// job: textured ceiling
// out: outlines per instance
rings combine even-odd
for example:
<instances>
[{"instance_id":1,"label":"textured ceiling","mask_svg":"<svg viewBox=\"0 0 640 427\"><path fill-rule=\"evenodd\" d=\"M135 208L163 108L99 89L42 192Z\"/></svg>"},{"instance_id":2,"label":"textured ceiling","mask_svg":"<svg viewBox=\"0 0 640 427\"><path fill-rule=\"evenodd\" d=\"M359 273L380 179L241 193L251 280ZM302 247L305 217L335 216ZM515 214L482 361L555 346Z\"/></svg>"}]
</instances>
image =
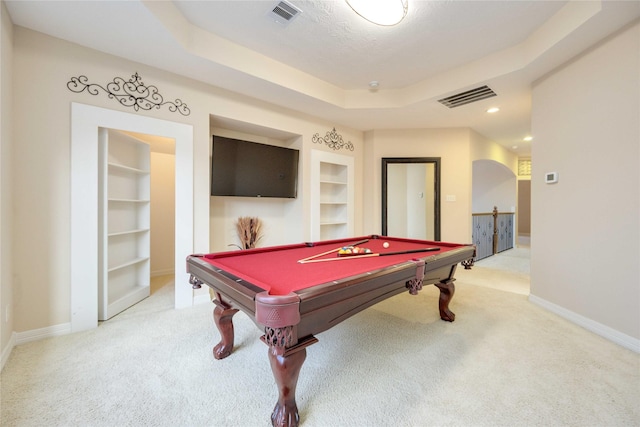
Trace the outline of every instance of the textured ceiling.
<instances>
[{"instance_id":1,"label":"textured ceiling","mask_svg":"<svg viewBox=\"0 0 640 427\"><path fill-rule=\"evenodd\" d=\"M276 1L187 1L174 2L183 15L192 23L203 29L292 66L345 89L364 89L371 80L378 80L384 89L402 88L521 42L565 5L566 1L412 1L407 18L398 25L389 27L373 25L355 14L344 1L292 1L303 12L287 26L276 24L269 14Z\"/></svg>"},{"instance_id":2,"label":"textured ceiling","mask_svg":"<svg viewBox=\"0 0 640 427\"><path fill-rule=\"evenodd\" d=\"M346 126L361 130L421 128L467 127L523 156L530 154L530 144L521 140L531 132L531 84L536 80L631 22L640 18L640 1L511 1L409 0L409 15L399 24L392 27L375 26L353 13L344 1L291 0L303 12L285 26L275 21L270 12L279 1L166 1L144 0L96 1L4 1L14 24L114 55L175 73L299 112L326 119L337 126ZM452 109L439 104L437 99L487 84L497 93L496 97ZM485 111L490 106L500 106L500 113L488 115ZM380 81L377 91L368 90L368 82Z\"/></svg>"}]
</instances>

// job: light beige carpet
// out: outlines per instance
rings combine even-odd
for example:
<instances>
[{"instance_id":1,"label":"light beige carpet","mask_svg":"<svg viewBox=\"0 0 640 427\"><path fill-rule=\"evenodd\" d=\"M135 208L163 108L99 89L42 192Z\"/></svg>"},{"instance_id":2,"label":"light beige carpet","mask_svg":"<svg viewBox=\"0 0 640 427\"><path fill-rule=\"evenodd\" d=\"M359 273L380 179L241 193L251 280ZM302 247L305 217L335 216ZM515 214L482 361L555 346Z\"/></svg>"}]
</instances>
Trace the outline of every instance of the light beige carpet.
<instances>
[{"instance_id":1,"label":"light beige carpet","mask_svg":"<svg viewBox=\"0 0 640 427\"><path fill-rule=\"evenodd\" d=\"M457 291L450 307L458 315L453 323L440 321L437 308L438 290L429 285L417 296L402 294L365 311L318 336L320 342L310 347L301 372L297 396L303 426L640 426L640 356L568 322L527 301L522 266L514 266L507 257L517 256L516 251L480 262L471 272L458 269ZM244 313L235 316L236 349L228 359L217 361L211 356L211 347L219 338L211 317L211 304L176 311L172 309L173 286L169 284L124 313L90 331L24 344L14 349L1 375L1 426L268 426L277 394L267 358L267 347L259 341L260 332Z\"/></svg>"}]
</instances>

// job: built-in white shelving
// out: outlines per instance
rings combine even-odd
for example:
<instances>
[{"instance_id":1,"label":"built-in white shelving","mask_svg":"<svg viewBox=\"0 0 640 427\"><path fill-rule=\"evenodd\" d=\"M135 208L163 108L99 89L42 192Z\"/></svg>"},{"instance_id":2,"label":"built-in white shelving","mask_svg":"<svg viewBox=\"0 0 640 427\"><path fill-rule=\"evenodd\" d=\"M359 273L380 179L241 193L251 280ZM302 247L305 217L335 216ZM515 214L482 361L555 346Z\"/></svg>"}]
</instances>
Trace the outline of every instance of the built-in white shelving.
<instances>
[{"instance_id":1,"label":"built-in white shelving","mask_svg":"<svg viewBox=\"0 0 640 427\"><path fill-rule=\"evenodd\" d=\"M100 129L100 166L99 229L100 235L99 272L99 320L106 320L148 296L150 291L150 151L149 145L127 134L111 129Z\"/></svg>"},{"instance_id":2,"label":"built-in white shelving","mask_svg":"<svg viewBox=\"0 0 640 427\"><path fill-rule=\"evenodd\" d=\"M349 237L353 235L353 214L354 194L353 189L354 161L353 157L316 150L312 150L312 160L311 168L312 178L311 201L312 206L311 231L312 240L323 240Z\"/></svg>"}]
</instances>

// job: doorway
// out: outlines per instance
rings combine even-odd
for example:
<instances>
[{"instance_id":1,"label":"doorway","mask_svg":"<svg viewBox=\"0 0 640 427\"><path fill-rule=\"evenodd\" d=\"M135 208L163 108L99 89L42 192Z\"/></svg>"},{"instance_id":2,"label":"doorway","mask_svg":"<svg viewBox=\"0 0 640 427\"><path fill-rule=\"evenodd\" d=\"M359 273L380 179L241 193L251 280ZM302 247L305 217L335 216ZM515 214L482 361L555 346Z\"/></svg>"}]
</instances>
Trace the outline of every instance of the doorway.
<instances>
[{"instance_id":1,"label":"doorway","mask_svg":"<svg viewBox=\"0 0 640 427\"><path fill-rule=\"evenodd\" d=\"M175 143L173 139L161 136L144 134L132 132L125 133L148 144L150 148L150 223L151 261L150 266L151 276L160 276L174 273L175 240L174 242L175 228Z\"/></svg>"},{"instance_id":2,"label":"doorway","mask_svg":"<svg viewBox=\"0 0 640 427\"><path fill-rule=\"evenodd\" d=\"M149 146L149 185L149 215L149 274L144 278L150 281L149 297L156 295L162 290L163 300L167 300L168 294L173 294L175 259L175 141L170 138L133 132L122 132ZM173 306L173 302L165 301L164 306Z\"/></svg>"},{"instance_id":3,"label":"doorway","mask_svg":"<svg viewBox=\"0 0 640 427\"><path fill-rule=\"evenodd\" d=\"M518 198L517 213L518 211L517 220L517 245L528 246L530 245L531 226L531 181L522 179L523 180L518 180Z\"/></svg>"},{"instance_id":4,"label":"doorway","mask_svg":"<svg viewBox=\"0 0 640 427\"><path fill-rule=\"evenodd\" d=\"M391 235L399 237L422 239L440 241L440 158L423 157L413 158L382 158L382 235Z\"/></svg>"},{"instance_id":5,"label":"doorway","mask_svg":"<svg viewBox=\"0 0 640 427\"><path fill-rule=\"evenodd\" d=\"M188 283L188 277L184 269L184 256L194 251L193 143L193 127L188 125L76 103L72 103L71 124L71 318L71 331L75 332L98 327L98 205L97 201L98 187L98 129L102 127L153 135L161 135L175 140L175 254L174 259L175 283ZM179 308L193 305L193 292L189 286L175 286L174 307Z\"/></svg>"}]
</instances>

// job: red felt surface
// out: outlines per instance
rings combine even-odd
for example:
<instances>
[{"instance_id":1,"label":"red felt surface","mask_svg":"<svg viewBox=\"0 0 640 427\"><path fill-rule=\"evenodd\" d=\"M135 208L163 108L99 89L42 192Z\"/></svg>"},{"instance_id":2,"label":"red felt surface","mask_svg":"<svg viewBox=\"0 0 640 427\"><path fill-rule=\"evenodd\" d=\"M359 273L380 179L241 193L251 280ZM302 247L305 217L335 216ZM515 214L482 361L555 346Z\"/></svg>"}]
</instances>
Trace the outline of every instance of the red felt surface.
<instances>
[{"instance_id":1,"label":"red felt surface","mask_svg":"<svg viewBox=\"0 0 640 427\"><path fill-rule=\"evenodd\" d=\"M308 288L313 286L370 272L412 260L436 255L463 246L458 244L417 240L401 239L381 236L377 239L371 239L366 243L362 243L357 246L371 249L375 254L410 250L428 247L440 247L439 251L384 256L364 257L359 256L349 257L338 257L337 252L340 247L350 245L368 237L364 236L351 239L329 241L316 243L311 247L302 244L209 254L202 259L254 285L266 290L272 295L285 295L291 292ZM298 263L302 259L326 252L333 249L336 251L316 259L335 259L333 261L306 263ZM383 248L383 242L389 242L389 248Z\"/></svg>"}]
</instances>

